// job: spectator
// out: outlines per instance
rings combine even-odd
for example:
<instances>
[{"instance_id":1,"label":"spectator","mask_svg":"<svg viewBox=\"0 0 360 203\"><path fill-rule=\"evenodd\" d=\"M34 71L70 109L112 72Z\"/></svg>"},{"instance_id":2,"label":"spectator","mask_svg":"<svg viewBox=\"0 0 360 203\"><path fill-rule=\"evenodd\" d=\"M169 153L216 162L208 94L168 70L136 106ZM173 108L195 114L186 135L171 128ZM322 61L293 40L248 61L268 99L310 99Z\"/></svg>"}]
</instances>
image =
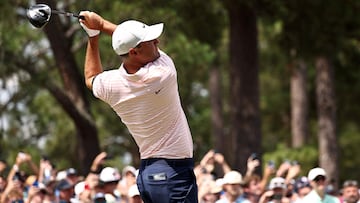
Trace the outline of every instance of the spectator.
<instances>
[{"instance_id":1,"label":"spectator","mask_svg":"<svg viewBox=\"0 0 360 203\"><path fill-rule=\"evenodd\" d=\"M140 194L138 188L136 184L134 184L129 188L128 193L129 200L128 203L141 203L143 202L140 196Z\"/></svg>"},{"instance_id":2,"label":"spectator","mask_svg":"<svg viewBox=\"0 0 360 203\"><path fill-rule=\"evenodd\" d=\"M204 156L201 160L199 164L194 168L194 173L195 173L199 190L203 190L202 191L198 193L198 197L200 200L203 196L205 194L203 193L208 191L208 187L210 187L206 184L210 181L213 181L218 178L218 175L214 170L218 165L222 171L221 172L222 174L226 174L226 173L231 171L231 169L225 160L224 156L220 153L216 152L212 149L211 148ZM225 175L221 175L222 178Z\"/></svg>"},{"instance_id":3,"label":"spectator","mask_svg":"<svg viewBox=\"0 0 360 203\"><path fill-rule=\"evenodd\" d=\"M39 168L38 181L42 183L47 184L53 181L55 181L56 177L56 173L58 173L54 170L54 166L49 160L46 156L43 156L40 160Z\"/></svg>"},{"instance_id":4,"label":"spectator","mask_svg":"<svg viewBox=\"0 0 360 203\"><path fill-rule=\"evenodd\" d=\"M46 186L42 183L38 183L36 180L32 185L28 187L28 191L27 196L25 203L43 203L45 199L47 193Z\"/></svg>"},{"instance_id":5,"label":"spectator","mask_svg":"<svg viewBox=\"0 0 360 203\"><path fill-rule=\"evenodd\" d=\"M24 193L26 177L23 171L21 171L21 168L23 164L28 164L29 167L37 174L38 170L37 166L32 162L32 159L30 155L22 152L19 152L16 157L15 162L15 163L12 168L11 168L6 181L7 183L6 187L3 192L1 196L0 202L15 201L24 200Z\"/></svg>"},{"instance_id":6,"label":"spectator","mask_svg":"<svg viewBox=\"0 0 360 203\"><path fill-rule=\"evenodd\" d=\"M223 185L224 195L215 203L230 203L234 202L239 203L250 203L250 201L246 199L241 196L242 189L241 187L242 179L242 175L237 171L231 171L227 173L226 173L223 179Z\"/></svg>"},{"instance_id":7,"label":"spectator","mask_svg":"<svg viewBox=\"0 0 360 203\"><path fill-rule=\"evenodd\" d=\"M312 190L304 197L302 202L305 203L320 203L324 202L329 203L340 203L339 199L331 195L327 194L326 193L326 173L324 169L322 168L314 168L310 170L308 174L308 178L312 187Z\"/></svg>"},{"instance_id":8,"label":"spectator","mask_svg":"<svg viewBox=\"0 0 360 203\"><path fill-rule=\"evenodd\" d=\"M295 183L294 188L294 193L292 197L293 202L296 203L300 203L305 196L312 190L310 183L307 177L305 176L298 178Z\"/></svg>"},{"instance_id":9,"label":"spectator","mask_svg":"<svg viewBox=\"0 0 360 203\"><path fill-rule=\"evenodd\" d=\"M245 178L253 175L254 173L256 168L260 165L260 161L259 161L256 153L252 153L254 154L250 155L247 161L247 168L245 176Z\"/></svg>"},{"instance_id":10,"label":"spectator","mask_svg":"<svg viewBox=\"0 0 360 203\"><path fill-rule=\"evenodd\" d=\"M0 202L3 203L8 202L19 201L23 202L24 198L23 194L24 189L24 185L23 178L20 177L20 173L17 172L14 176L14 178L10 178L12 179L8 180L8 183L1 196L1 198Z\"/></svg>"},{"instance_id":11,"label":"spectator","mask_svg":"<svg viewBox=\"0 0 360 203\"><path fill-rule=\"evenodd\" d=\"M221 181L219 181L209 180L201 185L203 186L201 187L199 187L199 203L215 203L218 199L219 201L220 197L222 190L222 183L218 183L223 181L221 180L223 179L217 179Z\"/></svg>"},{"instance_id":12,"label":"spectator","mask_svg":"<svg viewBox=\"0 0 360 203\"><path fill-rule=\"evenodd\" d=\"M343 183L342 192L342 199L344 203L360 203L359 198L360 198L359 193L359 189L358 182L355 180L347 180Z\"/></svg>"},{"instance_id":13,"label":"spectator","mask_svg":"<svg viewBox=\"0 0 360 203\"><path fill-rule=\"evenodd\" d=\"M74 194L74 185L73 185L66 179L61 179L57 184L55 190L56 188L56 197L59 199L60 203L70 203L72 198Z\"/></svg>"},{"instance_id":14,"label":"spectator","mask_svg":"<svg viewBox=\"0 0 360 203\"><path fill-rule=\"evenodd\" d=\"M76 169L72 168L68 168L66 171L66 177L69 182L73 185L74 185L79 182L80 178L80 176L78 174Z\"/></svg>"},{"instance_id":15,"label":"spectator","mask_svg":"<svg viewBox=\"0 0 360 203\"><path fill-rule=\"evenodd\" d=\"M129 197L128 196L129 191L130 187L136 184L136 179L138 171L132 166L129 165L129 166L124 167L122 171L122 178L119 183L117 188L120 194L122 200L127 201Z\"/></svg>"},{"instance_id":16,"label":"spectator","mask_svg":"<svg viewBox=\"0 0 360 203\"><path fill-rule=\"evenodd\" d=\"M276 173L275 163L272 161L270 161L265 165L262 178L259 185L260 185L261 194L262 192L263 194L266 190L268 184L273 174Z\"/></svg>"},{"instance_id":17,"label":"spectator","mask_svg":"<svg viewBox=\"0 0 360 203\"><path fill-rule=\"evenodd\" d=\"M98 189L100 189L96 192L99 193L100 192L104 194L107 203L108 202L115 202L117 198L114 192L115 192L115 190L121 177L121 176L117 169L112 167L106 167L104 168L103 168L99 176L99 182Z\"/></svg>"},{"instance_id":18,"label":"spectator","mask_svg":"<svg viewBox=\"0 0 360 203\"><path fill-rule=\"evenodd\" d=\"M0 162L0 175L2 175L7 167L7 162L6 161L1 159Z\"/></svg>"},{"instance_id":19,"label":"spectator","mask_svg":"<svg viewBox=\"0 0 360 203\"><path fill-rule=\"evenodd\" d=\"M275 177L271 179L269 186L269 190L268 190L262 194L262 195L260 198L259 203L289 203L290 201L290 199L285 196L286 190L286 186L285 179L281 177Z\"/></svg>"},{"instance_id":20,"label":"spectator","mask_svg":"<svg viewBox=\"0 0 360 203\"><path fill-rule=\"evenodd\" d=\"M6 179L5 177L0 175L0 198L2 193L5 189L7 184Z\"/></svg>"},{"instance_id":21,"label":"spectator","mask_svg":"<svg viewBox=\"0 0 360 203\"><path fill-rule=\"evenodd\" d=\"M260 176L256 175L257 174L253 174L251 175L247 175L244 179L242 183L243 192L242 196L247 199L252 203L258 203L259 200L262 193L263 192L260 184L261 180Z\"/></svg>"}]
</instances>

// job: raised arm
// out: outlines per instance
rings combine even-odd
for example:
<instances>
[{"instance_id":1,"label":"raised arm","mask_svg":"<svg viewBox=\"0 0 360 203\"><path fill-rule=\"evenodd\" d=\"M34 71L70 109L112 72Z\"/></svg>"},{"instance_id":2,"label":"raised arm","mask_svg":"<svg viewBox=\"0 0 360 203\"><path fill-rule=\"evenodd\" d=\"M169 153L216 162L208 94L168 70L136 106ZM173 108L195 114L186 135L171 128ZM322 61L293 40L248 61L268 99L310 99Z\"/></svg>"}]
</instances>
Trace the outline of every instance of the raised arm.
<instances>
[{"instance_id":1,"label":"raised arm","mask_svg":"<svg viewBox=\"0 0 360 203\"><path fill-rule=\"evenodd\" d=\"M103 71L100 55L99 48L99 31L107 34L111 36L115 29L116 29L116 25L107 20L104 19L96 13L87 11L84 11L79 14L84 17L79 20L85 30L89 36L86 53L85 59L84 70L85 80L86 86L90 89L92 89L92 82L95 76Z\"/></svg>"}]
</instances>

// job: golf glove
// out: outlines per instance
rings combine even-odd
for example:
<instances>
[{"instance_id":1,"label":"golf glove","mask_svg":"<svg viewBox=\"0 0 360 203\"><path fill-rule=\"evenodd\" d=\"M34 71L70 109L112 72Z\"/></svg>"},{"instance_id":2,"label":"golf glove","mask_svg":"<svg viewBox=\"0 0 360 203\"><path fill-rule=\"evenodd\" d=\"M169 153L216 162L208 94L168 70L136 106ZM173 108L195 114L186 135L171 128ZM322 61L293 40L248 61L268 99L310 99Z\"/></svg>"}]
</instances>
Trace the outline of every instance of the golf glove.
<instances>
[{"instance_id":1,"label":"golf glove","mask_svg":"<svg viewBox=\"0 0 360 203\"><path fill-rule=\"evenodd\" d=\"M100 34L100 30L91 29L89 28L84 24L80 22L80 24L84 30L85 30L89 37L93 37L98 35Z\"/></svg>"}]
</instances>

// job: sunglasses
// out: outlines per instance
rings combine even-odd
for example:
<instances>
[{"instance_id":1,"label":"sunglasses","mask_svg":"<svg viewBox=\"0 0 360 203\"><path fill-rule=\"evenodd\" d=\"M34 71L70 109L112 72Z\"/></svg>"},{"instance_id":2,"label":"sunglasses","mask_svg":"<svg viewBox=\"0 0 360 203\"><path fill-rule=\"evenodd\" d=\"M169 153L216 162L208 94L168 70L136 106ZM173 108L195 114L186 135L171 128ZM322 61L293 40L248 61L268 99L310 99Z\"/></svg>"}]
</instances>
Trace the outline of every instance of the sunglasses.
<instances>
[{"instance_id":1,"label":"sunglasses","mask_svg":"<svg viewBox=\"0 0 360 203\"><path fill-rule=\"evenodd\" d=\"M355 180L348 180L343 183L343 187L355 186L356 188L358 186L358 182Z\"/></svg>"},{"instance_id":2,"label":"sunglasses","mask_svg":"<svg viewBox=\"0 0 360 203\"><path fill-rule=\"evenodd\" d=\"M318 176L314 179L315 182L324 181L326 180L326 177L324 176L320 176L322 175Z\"/></svg>"}]
</instances>

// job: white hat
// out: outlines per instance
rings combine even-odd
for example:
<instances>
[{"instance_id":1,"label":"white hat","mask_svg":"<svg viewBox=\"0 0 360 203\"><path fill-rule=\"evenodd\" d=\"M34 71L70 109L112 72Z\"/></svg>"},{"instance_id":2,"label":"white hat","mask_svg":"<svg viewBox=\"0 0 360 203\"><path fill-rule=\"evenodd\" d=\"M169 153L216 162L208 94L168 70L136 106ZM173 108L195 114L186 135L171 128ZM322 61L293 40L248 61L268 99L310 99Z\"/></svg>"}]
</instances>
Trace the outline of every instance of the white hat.
<instances>
[{"instance_id":1,"label":"white hat","mask_svg":"<svg viewBox=\"0 0 360 203\"><path fill-rule=\"evenodd\" d=\"M122 55L128 53L130 49L135 47L142 42L150 41L155 39L159 37L163 30L163 23L161 23L149 26L141 22L134 20L128 20L118 25L112 35L112 46L114 50L118 55Z\"/></svg>"},{"instance_id":2,"label":"white hat","mask_svg":"<svg viewBox=\"0 0 360 203\"><path fill-rule=\"evenodd\" d=\"M116 168L108 167L106 167L102 169L101 172L99 176L99 180L102 182L106 183L111 182L115 182L120 180L120 174Z\"/></svg>"},{"instance_id":3,"label":"white hat","mask_svg":"<svg viewBox=\"0 0 360 203\"><path fill-rule=\"evenodd\" d=\"M219 193L222 191L222 186L221 182L219 185L219 181L215 181L211 180L210 183L210 193L214 194Z\"/></svg>"},{"instance_id":4,"label":"white hat","mask_svg":"<svg viewBox=\"0 0 360 203\"><path fill-rule=\"evenodd\" d=\"M129 189L128 194L129 197L133 197L137 195L140 195L140 193L136 184L132 185Z\"/></svg>"},{"instance_id":5,"label":"white hat","mask_svg":"<svg viewBox=\"0 0 360 203\"><path fill-rule=\"evenodd\" d=\"M312 181L318 176L322 176L326 177L326 173L324 169L322 168L321 168L317 167L319 168L314 168L309 171L308 175L308 179L311 181Z\"/></svg>"},{"instance_id":6,"label":"white hat","mask_svg":"<svg viewBox=\"0 0 360 203\"><path fill-rule=\"evenodd\" d=\"M227 173L224 176L223 180L223 184L241 184L242 182L242 175L237 171L231 171Z\"/></svg>"},{"instance_id":7,"label":"white hat","mask_svg":"<svg viewBox=\"0 0 360 203\"><path fill-rule=\"evenodd\" d=\"M56 176L56 181L60 181L61 180L66 179L67 175L67 171L65 170L61 171L59 171Z\"/></svg>"},{"instance_id":8,"label":"white hat","mask_svg":"<svg viewBox=\"0 0 360 203\"><path fill-rule=\"evenodd\" d=\"M125 174L128 172L131 172L135 177L137 175L137 171L134 167L129 165L129 166L124 167L122 171L122 175L123 177L127 175Z\"/></svg>"},{"instance_id":9,"label":"white hat","mask_svg":"<svg viewBox=\"0 0 360 203\"><path fill-rule=\"evenodd\" d=\"M272 178L269 185L269 189L271 190L276 188L280 188L285 189L286 187L285 183L285 179L281 177L276 177Z\"/></svg>"},{"instance_id":10,"label":"white hat","mask_svg":"<svg viewBox=\"0 0 360 203\"><path fill-rule=\"evenodd\" d=\"M82 182L79 182L75 185L74 190L75 196L78 197L83 191L84 193L85 187L85 181L80 181Z\"/></svg>"}]
</instances>

